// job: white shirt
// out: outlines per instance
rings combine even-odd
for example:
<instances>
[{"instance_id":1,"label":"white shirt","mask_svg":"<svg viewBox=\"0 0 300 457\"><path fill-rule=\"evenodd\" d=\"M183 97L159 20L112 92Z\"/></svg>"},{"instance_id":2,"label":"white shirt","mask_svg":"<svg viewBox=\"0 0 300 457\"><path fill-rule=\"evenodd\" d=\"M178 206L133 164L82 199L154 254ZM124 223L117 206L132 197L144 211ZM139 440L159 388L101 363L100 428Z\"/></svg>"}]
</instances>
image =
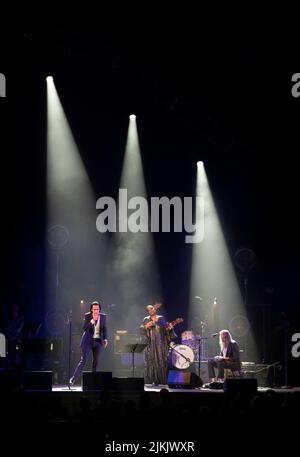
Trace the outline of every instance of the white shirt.
<instances>
[{"instance_id":1,"label":"white shirt","mask_svg":"<svg viewBox=\"0 0 300 457\"><path fill-rule=\"evenodd\" d=\"M99 339L100 337L100 314L99 317L97 321L97 323L98 324L94 325L94 331L93 338L96 339L96 338ZM93 323L96 323L93 321L92 319Z\"/></svg>"}]
</instances>

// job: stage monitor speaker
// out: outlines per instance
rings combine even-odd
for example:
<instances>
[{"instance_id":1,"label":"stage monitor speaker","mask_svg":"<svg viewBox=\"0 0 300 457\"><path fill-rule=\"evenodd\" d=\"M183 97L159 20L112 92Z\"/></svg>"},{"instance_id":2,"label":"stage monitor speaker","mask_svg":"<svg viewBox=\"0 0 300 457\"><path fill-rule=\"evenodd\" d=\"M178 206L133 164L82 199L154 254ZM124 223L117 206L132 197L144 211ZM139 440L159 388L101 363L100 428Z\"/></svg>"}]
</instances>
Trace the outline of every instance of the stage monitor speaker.
<instances>
[{"instance_id":1,"label":"stage monitor speaker","mask_svg":"<svg viewBox=\"0 0 300 457\"><path fill-rule=\"evenodd\" d=\"M181 388L192 389L196 387L200 387L204 384L199 376L192 372L182 371L170 370L168 374L168 386L171 388Z\"/></svg>"},{"instance_id":2,"label":"stage monitor speaker","mask_svg":"<svg viewBox=\"0 0 300 457\"><path fill-rule=\"evenodd\" d=\"M52 371L24 371L23 375L22 384L24 389L27 390L48 391L52 391L53 374Z\"/></svg>"},{"instance_id":3,"label":"stage monitor speaker","mask_svg":"<svg viewBox=\"0 0 300 457\"><path fill-rule=\"evenodd\" d=\"M224 391L225 392L231 394L236 394L238 393L251 395L255 395L257 391L257 379L253 379L233 378L229 378L224 381L223 387Z\"/></svg>"},{"instance_id":4,"label":"stage monitor speaker","mask_svg":"<svg viewBox=\"0 0 300 457\"><path fill-rule=\"evenodd\" d=\"M88 372L86 371L82 373L82 387L83 391L98 391L112 388L112 372Z\"/></svg>"},{"instance_id":5,"label":"stage monitor speaker","mask_svg":"<svg viewBox=\"0 0 300 457\"><path fill-rule=\"evenodd\" d=\"M130 391L140 392L144 391L144 378L135 378L131 377L121 378L114 377L112 385L113 385L113 389L116 391L123 391L121 392Z\"/></svg>"},{"instance_id":6,"label":"stage monitor speaker","mask_svg":"<svg viewBox=\"0 0 300 457\"><path fill-rule=\"evenodd\" d=\"M11 391L19 389L21 385L21 375L20 371L16 370L8 369L2 368L4 369L0 369L0 392L3 391Z\"/></svg>"}]
</instances>

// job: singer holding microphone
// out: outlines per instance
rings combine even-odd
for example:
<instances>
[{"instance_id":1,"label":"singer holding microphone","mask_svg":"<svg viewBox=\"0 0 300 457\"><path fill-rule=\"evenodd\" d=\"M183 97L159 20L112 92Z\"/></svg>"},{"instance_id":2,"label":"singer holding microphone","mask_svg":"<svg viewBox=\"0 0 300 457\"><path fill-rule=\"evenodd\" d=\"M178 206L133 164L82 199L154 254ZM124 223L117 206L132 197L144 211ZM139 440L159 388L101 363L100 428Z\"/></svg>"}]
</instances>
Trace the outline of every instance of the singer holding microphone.
<instances>
[{"instance_id":1,"label":"singer holding microphone","mask_svg":"<svg viewBox=\"0 0 300 457\"><path fill-rule=\"evenodd\" d=\"M90 311L85 314L83 326L84 333L83 333L80 344L82 353L81 358L72 376L69 381L69 385L74 385L75 382L80 375L86 363L89 352L91 350L93 355L92 370L94 372L96 371L101 347L102 345L105 349L108 344L107 336L106 315L100 312L102 307L98 301L94 301L90 307Z\"/></svg>"},{"instance_id":2,"label":"singer holding microphone","mask_svg":"<svg viewBox=\"0 0 300 457\"><path fill-rule=\"evenodd\" d=\"M233 340L229 330L225 329L219 332L219 340L220 350L220 354L211 359L208 360L208 366L209 376L211 379L211 383L216 381L214 369L215 367L218 369L218 373L217 378L222 381L224 378L224 369L230 369L234 375L240 375L241 369L240 353L239 346L237 342ZM213 334L210 336L216 336L217 334Z\"/></svg>"}]
</instances>

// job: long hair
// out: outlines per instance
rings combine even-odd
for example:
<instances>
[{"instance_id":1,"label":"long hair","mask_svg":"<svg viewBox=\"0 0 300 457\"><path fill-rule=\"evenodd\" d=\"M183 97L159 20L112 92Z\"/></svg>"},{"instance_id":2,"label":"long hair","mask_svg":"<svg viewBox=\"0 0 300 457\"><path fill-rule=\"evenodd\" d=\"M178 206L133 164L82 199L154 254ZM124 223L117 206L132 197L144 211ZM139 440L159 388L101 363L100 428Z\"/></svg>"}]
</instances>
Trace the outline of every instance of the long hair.
<instances>
[{"instance_id":1,"label":"long hair","mask_svg":"<svg viewBox=\"0 0 300 457\"><path fill-rule=\"evenodd\" d=\"M219 343L221 351L223 351L225 346L226 348L228 344L229 342L231 343L235 341L232 338L231 334L228 329L224 329L219 332ZM224 333L226 335L227 343L224 343L221 338Z\"/></svg>"},{"instance_id":2,"label":"long hair","mask_svg":"<svg viewBox=\"0 0 300 457\"><path fill-rule=\"evenodd\" d=\"M94 305L97 306L99 306L99 311L101 311L101 306L100 302L96 301L93 301L90 306L90 312L92 312L92 309Z\"/></svg>"}]
</instances>

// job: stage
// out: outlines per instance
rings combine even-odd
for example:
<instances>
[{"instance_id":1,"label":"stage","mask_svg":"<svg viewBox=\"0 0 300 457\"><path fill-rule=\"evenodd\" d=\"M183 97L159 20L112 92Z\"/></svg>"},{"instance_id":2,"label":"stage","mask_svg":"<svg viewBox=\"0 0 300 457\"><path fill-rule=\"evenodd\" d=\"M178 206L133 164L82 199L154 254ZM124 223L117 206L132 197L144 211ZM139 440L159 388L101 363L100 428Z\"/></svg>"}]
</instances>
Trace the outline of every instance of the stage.
<instances>
[{"instance_id":1,"label":"stage","mask_svg":"<svg viewBox=\"0 0 300 457\"><path fill-rule=\"evenodd\" d=\"M144 438L157 443L170 439L197 442L195 455L204 455L205 442L209 453L271 453L269 444L284 440L284 455L289 454L287 444L300 433L292 428L298 426L300 406L300 348L299 229L294 215L298 205L298 170L294 163L300 141L299 130L300 77L296 39L280 32L286 24L256 14L247 28L248 12L239 18L192 13L185 18L181 10L177 20L169 16L160 26L157 12L150 22L132 15L133 22L115 11L111 20L101 13L95 23L65 19L54 10L57 20L52 20L49 11L41 17L3 18L1 32L0 104L2 167L2 280L0 312L0 392L2 445L18 456L51 451L55 457L66 445L68 454L84 455L88 452L103 454L102 442L116 443L115 437L141 443ZM209 384L210 379L226 379L225 383ZM156 445L151 453L168 453ZM169 385L143 385L150 380ZM42 446L37 442L42 428ZM298 30L290 24L288 31Z\"/></svg>"},{"instance_id":2,"label":"stage","mask_svg":"<svg viewBox=\"0 0 300 457\"><path fill-rule=\"evenodd\" d=\"M212 389L204 387L198 387L193 389L179 388L172 388L166 385L156 386L147 386L143 387L145 392L158 393L163 389L167 389L170 393L179 394L185 393L198 395L199 394L213 394L215 393L220 394L224 394L224 389ZM277 393L283 394L295 392L300 392L300 386L295 386L293 387L277 387L273 388L269 387L257 387L257 394L268 392L267 391L271 390ZM61 384L63 385L56 385L52 387L52 392L58 392L79 393L84 392L82 386L73 386L69 388L68 385Z\"/></svg>"},{"instance_id":3,"label":"stage","mask_svg":"<svg viewBox=\"0 0 300 457\"><path fill-rule=\"evenodd\" d=\"M218 414L225 405L240 403L250 408L257 398L275 401L277 405L283 405L286 399L299 398L300 387L277 388L259 387L255 390L235 387L228 392L221 389L212 389L203 387L191 388L173 388L166 386L146 386L142 389L134 386L126 389L120 385L117 389L89 390L83 390L82 385L69 386L65 384L53 385L52 390L20 390L16 392L1 392L1 396L7 398L23 397L29 405L40 410L48 411L58 404L65 409L68 419L75 418L86 406L91 414L103 403L108 403L122 415L129 405L136 414L140 409L142 404L146 402L150 411L161 408L164 403L178 414L188 411L195 413L200 410L206 409L214 414Z\"/></svg>"}]
</instances>

